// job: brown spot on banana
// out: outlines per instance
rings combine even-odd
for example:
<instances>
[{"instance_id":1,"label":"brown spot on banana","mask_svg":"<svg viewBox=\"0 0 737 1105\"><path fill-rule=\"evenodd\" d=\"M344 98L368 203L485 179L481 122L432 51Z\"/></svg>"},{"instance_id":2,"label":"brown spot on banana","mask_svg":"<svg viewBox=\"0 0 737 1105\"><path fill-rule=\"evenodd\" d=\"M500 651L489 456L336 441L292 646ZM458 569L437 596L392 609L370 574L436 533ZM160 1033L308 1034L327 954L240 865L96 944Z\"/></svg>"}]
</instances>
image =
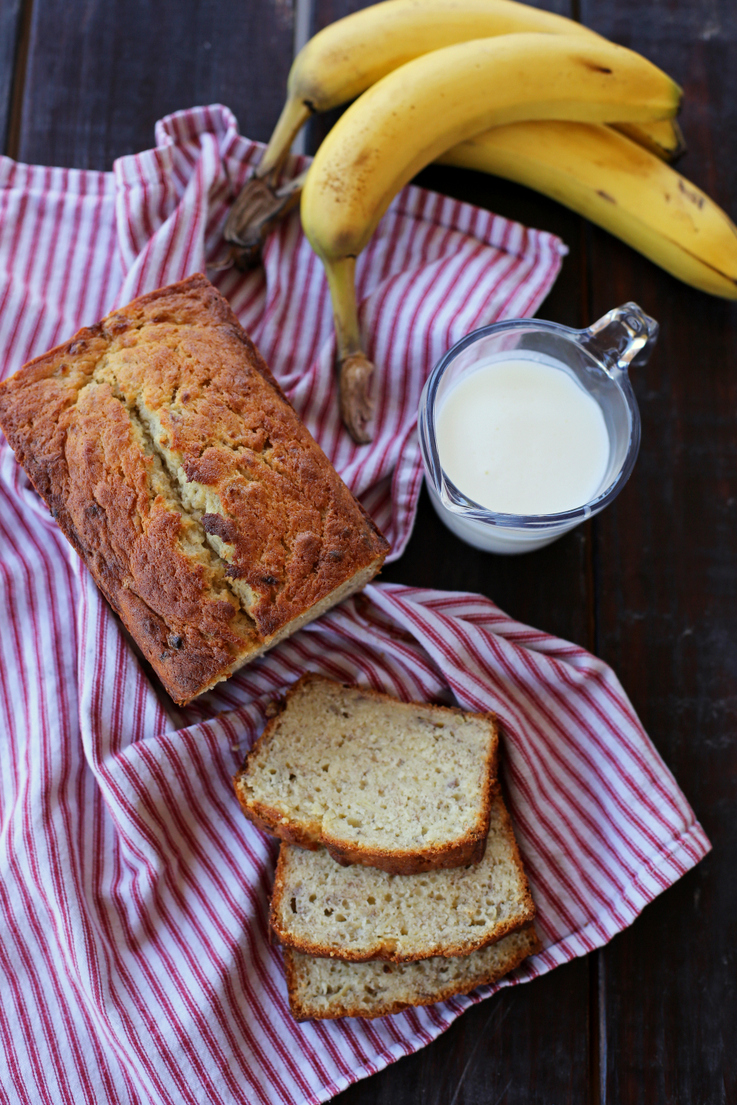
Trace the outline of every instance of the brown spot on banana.
<instances>
[{"instance_id":1,"label":"brown spot on banana","mask_svg":"<svg viewBox=\"0 0 737 1105\"><path fill-rule=\"evenodd\" d=\"M687 187L686 182L681 178L678 185L679 189L686 199L695 204L697 208L702 209L706 198L698 192Z\"/></svg>"},{"instance_id":2,"label":"brown spot on banana","mask_svg":"<svg viewBox=\"0 0 737 1105\"><path fill-rule=\"evenodd\" d=\"M581 58L583 59L579 59L584 67L594 72L599 72L608 75L612 74L612 69L610 68L598 65L587 59Z\"/></svg>"}]
</instances>

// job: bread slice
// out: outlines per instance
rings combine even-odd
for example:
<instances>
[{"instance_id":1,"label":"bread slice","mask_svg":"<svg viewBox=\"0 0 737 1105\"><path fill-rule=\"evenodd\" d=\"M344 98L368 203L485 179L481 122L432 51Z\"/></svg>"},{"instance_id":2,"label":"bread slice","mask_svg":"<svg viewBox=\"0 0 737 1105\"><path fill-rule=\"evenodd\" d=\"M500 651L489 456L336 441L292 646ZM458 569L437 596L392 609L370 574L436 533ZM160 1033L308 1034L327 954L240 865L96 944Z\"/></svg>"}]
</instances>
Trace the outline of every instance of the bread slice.
<instances>
[{"instance_id":1,"label":"bread slice","mask_svg":"<svg viewBox=\"0 0 737 1105\"><path fill-rule=\"evenodd\" d=\"M362 865L341 866L323 849L312 851L282 843L278 860L270 916L272 930L280 942L308 954L358 961L377 959L400 962L439 956L465 956L532 922L535 910L507 811L499 794L491 802L490 825L483 860L474 866L409 875L395 875Z\"/></svg>"},{"instance_id":2,"label":"bread slice","mask_svg":"<svg viewBox=\"0 0 737 1105\"><path fill-rule=\"evenodd\" d=\"M408 1007L432 1004L495 982L516 967L527 957L538 952L542 948L532 925L502 938L496 943L466 956L438 957L398 964L375 961L356 963L337 959L305 955L291 948L284 948L284 963L291 1011L296 1020L354 1017L372 1018L400 1012Z\"/></svg>"},{"instance_id":3,"label":"bread slice","mask_svg":"<svg viewBox=\"0 0 737 1105\"><path fill-rule=\"evenodd\" d=\"M482 855L489 823L491 794L496 790L497 730L493 714L468 714L456 709L401 702L387 695L308 674L290 689L280 713L270 721L235 779L235 789L245 814L265 829L290 842L313 849L322 843L338 862L367 864L398 875L477 863Z\"/></svg>"},{"instance_id":4,"label":"bread slice","mask_svg":"<svg viewBox=\"0 0 737 1105\"><path fill-rule=\"evenodd\" d=\"M389 547L296 414L222 295L200 274L143 296L27 365L0 385L0 426L31 481L173 699L183 705L366 584L381 567Z\"/></svg>"}]
</instances>

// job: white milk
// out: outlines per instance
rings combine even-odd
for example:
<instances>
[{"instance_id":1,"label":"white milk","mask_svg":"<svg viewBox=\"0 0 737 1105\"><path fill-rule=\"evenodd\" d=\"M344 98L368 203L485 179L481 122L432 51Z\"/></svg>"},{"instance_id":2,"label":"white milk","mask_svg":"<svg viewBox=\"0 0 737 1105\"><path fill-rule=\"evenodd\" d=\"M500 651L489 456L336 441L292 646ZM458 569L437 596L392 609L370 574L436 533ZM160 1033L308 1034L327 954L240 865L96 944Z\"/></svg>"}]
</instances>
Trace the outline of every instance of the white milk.
<instances>
[{"instance_id":1,"label":"white milk","mask_svg":"<svg viewBox=\"0 0 737 1105\"><path fill-rule=\"evenodd\" d=\"M559 361L542 355L514 352L495 356L464 377L444 398L436 416L436 437L439 460L447 476L466 497L497 513L524 515L548 515L582 507L599 492L606 473L611 445L601 408Z\"/></svg>"}]
</instances>

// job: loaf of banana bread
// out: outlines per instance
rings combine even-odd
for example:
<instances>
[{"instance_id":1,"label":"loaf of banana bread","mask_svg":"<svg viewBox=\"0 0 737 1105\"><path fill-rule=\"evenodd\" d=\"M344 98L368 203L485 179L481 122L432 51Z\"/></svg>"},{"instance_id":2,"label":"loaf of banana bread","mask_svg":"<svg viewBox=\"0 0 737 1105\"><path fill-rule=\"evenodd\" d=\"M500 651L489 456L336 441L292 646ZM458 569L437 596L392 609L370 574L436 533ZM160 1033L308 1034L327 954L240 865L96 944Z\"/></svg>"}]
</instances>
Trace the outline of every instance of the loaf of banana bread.
<instances>
[{"instance_id":1,"label":"loaf of banana bread","mask_svg":"<svg viewBox=\"0 0 737 1105\"><path fill-rule=\"evenodd\" d=\"M366 584L379 570L389 547L297 416L225 300L203 276L199 275L145 295L27 365L0 386L0 425L29 478L173 699L184 704Z\"/></svg>"}]
</instances>

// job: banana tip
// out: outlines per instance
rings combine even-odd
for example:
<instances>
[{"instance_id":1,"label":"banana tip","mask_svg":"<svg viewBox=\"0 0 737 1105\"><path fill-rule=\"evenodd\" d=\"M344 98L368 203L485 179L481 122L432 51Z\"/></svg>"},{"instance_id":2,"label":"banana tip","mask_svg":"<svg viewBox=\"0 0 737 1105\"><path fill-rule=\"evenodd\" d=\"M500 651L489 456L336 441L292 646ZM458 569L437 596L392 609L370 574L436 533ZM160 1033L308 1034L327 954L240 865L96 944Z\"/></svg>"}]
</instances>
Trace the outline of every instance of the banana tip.
<instances>
[{"instance_id":1,"label":"banana tip","mask_svg":"<svg viewBox=\"0 0 737 1105\"><path fill-rule=\"evenodd\" d=\"M374 404L370 394L370 386L375 366L362 352L349 354L341 360L339 375L340 407L342 420L356 444L364 444L370 442L373 436L372 422L374 411Z\"/></svg>"}]
</instances>

